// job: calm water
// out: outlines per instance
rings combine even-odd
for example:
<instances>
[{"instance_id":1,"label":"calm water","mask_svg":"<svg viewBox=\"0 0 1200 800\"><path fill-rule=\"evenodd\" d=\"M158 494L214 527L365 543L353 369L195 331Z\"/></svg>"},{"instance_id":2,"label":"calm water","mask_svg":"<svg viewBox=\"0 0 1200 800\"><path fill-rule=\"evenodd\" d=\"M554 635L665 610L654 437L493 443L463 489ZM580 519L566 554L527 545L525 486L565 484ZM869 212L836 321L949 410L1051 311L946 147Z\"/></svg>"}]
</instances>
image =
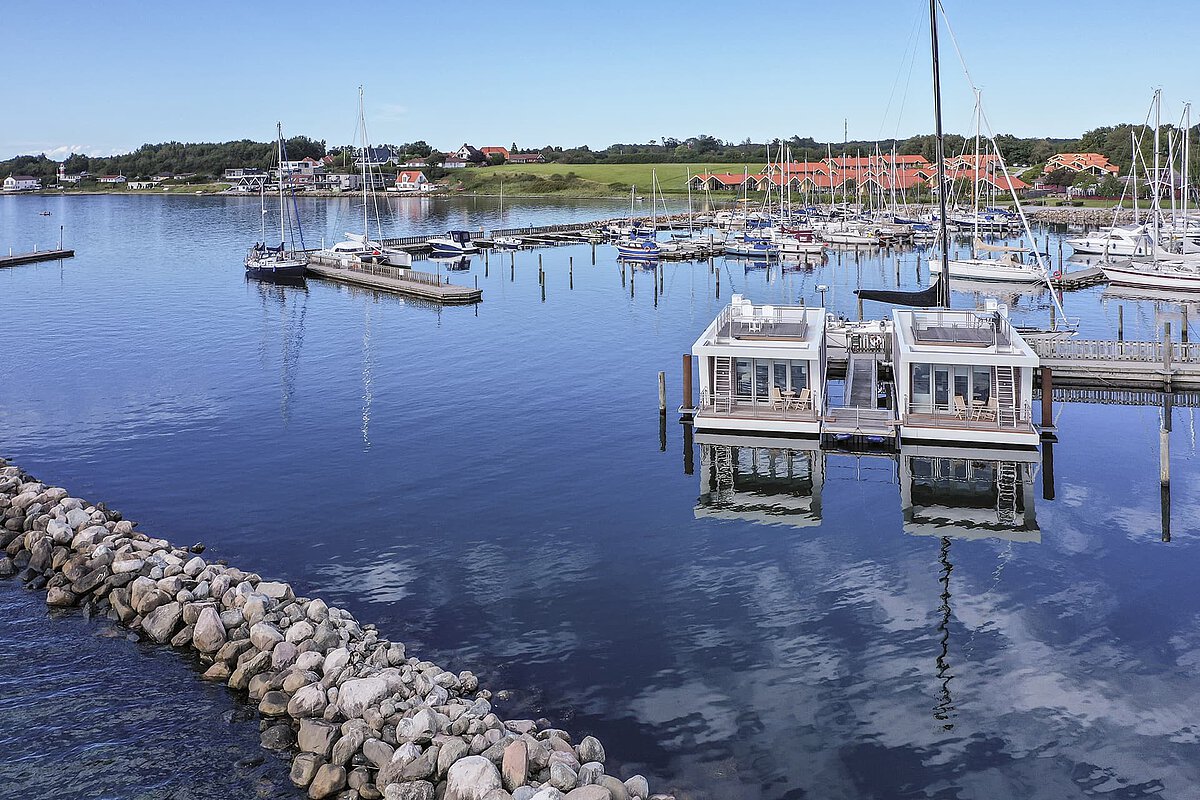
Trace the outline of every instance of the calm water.
<instances>
[{"instance_id":1,"label":"calm water","mask_svg":"<svg viewBox=\"0 0 1200 800\"><path fill-rule=\"evenodd\" d=\"M671 403L678 404L679 359L733 290L763 302L818 302L855 315L854 285L896 286L896 253L836 254L812 271L780 273L719 260L721 300L707 264L668 264L657 306L649 272L625 283L608 247L540 250L547 275L543 302L535 251L475 262L455 281L480 283L486 298L480 307L444 309L313 280L301 289L245 281L240 256L258 232L258 199L102 196L81 198L0 197L0 246L55 243L60 223L80 255L71 261L0 270L5 352L0 361L0 451L43 479L112 505L150 530L323 596L441 665L478 671L492 688L514 690L504 714L548 716L574 731L598 733L623 774L642 770L655 788L694 798L1191 797L1200 779L1200 678L1197 516L1200 506L1192 411L1173 412L1171 543L1162 543L1157 408L1059 405L1052 501L1043 496L1044 468L1032 463L1021 524L971 529L954 515L973 503L987 512L995 497L953 482L905 489L910 473L893 459L798 455L795 463L819 464L819 510L790 525L774 512L811 493L812 479L787 479L782 451L734 452L758 511L705 485L716 450L685 452L684 430L671 415L661 439L655 375L667 370ZM292 796L285 765L257 748L257 726L226 691L201 684L186 658L119 638L77 614L52 616L13 582L0 583L0 692L6 717L0 795L139 797ZM501 213L494 199L393 200L384 225L393 234L577 220L625 213L623 202L526 201ZM1179 313L1170 303L1112 298L1098 288L1068 294L1065 305L1089 333L1111 337L1122 304L1127 338L1144 337ZM352 203L314 201L302 206L309 237L334 237L356 225ZM1045 323L1048 295L1013 297L1016 317ZM916 254L899 254L900 286L917 286ZM901 490L930 512L906 514Z\"/></svg>"}]
</instances>

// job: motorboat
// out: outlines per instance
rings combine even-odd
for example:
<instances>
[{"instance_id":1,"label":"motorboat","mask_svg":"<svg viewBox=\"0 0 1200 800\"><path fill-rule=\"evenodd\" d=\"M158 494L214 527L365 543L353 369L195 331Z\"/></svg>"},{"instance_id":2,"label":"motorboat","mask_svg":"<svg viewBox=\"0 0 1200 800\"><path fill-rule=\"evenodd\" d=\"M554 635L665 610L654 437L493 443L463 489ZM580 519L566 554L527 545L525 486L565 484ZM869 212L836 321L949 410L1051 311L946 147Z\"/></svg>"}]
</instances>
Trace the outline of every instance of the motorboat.
<instances>
[{"instance_id":1,"label":"motorboat","mask_svg":"<svg viewBox=\"0 0 1200 800\"><path fill-rule=\"evenodd\" d=\"M661 251L658 243L652 239L638 236L634 236L624 239L618 240L615 245L618 252L618 257L625 259L635 259L644 260L657 259Z\"/></svg>"},{"instance_id":2,"label":"motorboat","mask_svg":"<svg viewBox=\"0 0 1200 800\"><path fill-rule=\"evenodd\" d=\"M1148 235L1144 226L1117 226L1102 230L1092 235L1066 240L1076 254L1087 255L1100 255L1129 257L1141 255L1149 256L1153 254L1154 243L1152 237Z\"/></svg>"},{"instance_id":3,"label":"motorboat","mask_svg":"<svg viewBox=\"0 0 1200 800\"><path fill-rule=\"evenodd\" d=\"M427 244L431 247L435 254L456 255L464 255L478 252L478 248L474 244L470 232L459 230L450 230L445 237L437 237L427 240Z\"/></svg>"}]
</instances>

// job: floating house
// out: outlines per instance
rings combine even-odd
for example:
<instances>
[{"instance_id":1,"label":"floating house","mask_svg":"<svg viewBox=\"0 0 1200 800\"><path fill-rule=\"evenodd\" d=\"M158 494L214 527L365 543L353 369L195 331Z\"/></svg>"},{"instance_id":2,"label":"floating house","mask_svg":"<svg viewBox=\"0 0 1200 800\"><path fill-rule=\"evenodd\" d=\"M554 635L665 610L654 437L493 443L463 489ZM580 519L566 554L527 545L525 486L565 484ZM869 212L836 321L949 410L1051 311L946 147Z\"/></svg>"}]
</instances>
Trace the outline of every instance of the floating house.
<instances>
[{"instance_id":1,"label":"floating house","mask_svg":"<svg viewBox=\"0 0 1200 800\"><path fill-rule=\"evenodd\" d=\"M823 309L792 306L757 305L739 295L734 295L730 304L723 309L693 345L693 355L699 360L700 404L693 418L696 431L751 432L771 434L819 436L822 427L818 412L823 406L826 316Z\"/></svg>"},{"instance_id":2,"label":"floating house","mask_svg":"<svg viewBox=\"0 0 1200 800\"><path fill-rule=\"evenodd\" d=\"M980 310L894 310L891 320L851 321L827 315L824 309L799 306L758 305L736 294L693 344L692 353L698 364L700 403L691 411L695 432L750 434L780 437L813 437L834 445L898 446L911 443L1036 448L1040 436L1032 421L1033 376L1040 359L1008 319L1006 307L991 300Z\"/></svg>"}]
</instances>

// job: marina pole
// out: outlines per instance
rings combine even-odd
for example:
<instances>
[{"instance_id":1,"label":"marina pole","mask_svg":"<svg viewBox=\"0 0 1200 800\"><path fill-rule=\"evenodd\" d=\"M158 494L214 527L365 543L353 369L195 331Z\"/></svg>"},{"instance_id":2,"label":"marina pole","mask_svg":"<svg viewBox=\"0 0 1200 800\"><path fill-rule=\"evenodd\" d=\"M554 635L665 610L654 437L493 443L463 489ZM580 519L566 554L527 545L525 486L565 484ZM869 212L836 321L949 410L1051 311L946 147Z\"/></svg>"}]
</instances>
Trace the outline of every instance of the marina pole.
<instances>
[{"instance_id":1,"label":"marina pole","mask_svg":"<svg viewBox=\"0 0 1200 800\"><path fill-rule=\"evenodd\" d=\"M63 248L63 234L64 226L60 224L60 230L59 248L60 252Z\"/></svg>"},{"instance_id":2,"label":"marina pole","mask_svg":"<svg viewBox=\"0 0 1200 800\"><path fill-rule=\"evenodd\" d=\"M1118 338L1118 342L1123 342L1123 305L1118 305L1118 329L1117 334Z\"/></svg>"},{"instance_id":3,"label":"marina pole","mask_svg":"<svg viewBox=\"0 0 1200 800\"><path fill-rule=\"evenodd\" d=\"M1055 500L1054 461L1053 450L1054 436L1042 438L1042 483L1043 499L1048 500Z\"/></svg>"},{"instance_id":4,"label":"marina pole","mask_svg":"<svg viewBox=\"0 0 1200 800\"><path fill-rule=\"evenodd\" d=\"M1054 431L1052 405L1052 369L1043 365L1041 369L1041 428L1043 432Z\"/></svg>"},{"instance_id":5,"label":"marina pole","mask_svg":"<svg viewBox=\"0 0 1200 800\"><path fill-rule=\"evenodd\" d=\"M1162 424L1160 428L1160 490L1162 521L1162 542L1170 542L1170 452L1169 441L1172 424L1172 396L1169 392L1163 395Z\"/></svg>"},{"instance_id":6,"label":"marina pole","mask_svg":"<svg viewBox=\"0 0 1200 800\"><path fill-rule=\"evenodd\" d=\"M666 387L665 372L661 371L658 374L659 411L661 415L666 415Z\"/></svg>"},{"instance_id":7,"label":"marina pole","mask_svg":"<svg viewBox=\"0 0 1200 800\"><path fill-rule=\"evenodd\" d=\"M1173 344L1171 334L1171 326L1170 322L1164 322L1163 345L1163 364L1165 387L1169 392L1171 383L1172 357Z\"/></svg>"},{"instance_id":8,"label":"marina pole","mask_svg":"<svg viewBox=\"0 0 1200 800\"><path fill-rule=\"evenodd\" d=\"M1188 308L1186 304L1181 304L1181 327L1180 334L1182 343L1187 344L1189 340L1188 337Z\"/></svg>"},{"instance_id":9,"label":"marina pole","mask_svg":"<svg viewBox=\"0 0 1200 800\"><path fill-rule=\"evenodd\" d=\"M684 424L683 445L684 469L685 474L690 476L694 474L694 450L693 427L691 424Z\"/></svg>"},{"instance_id":10,"label":"marina pole","mask_svg":"<svg viewBox=\"0 0 1200 800\"><path fill-rule=\"evenodd\" d=\"M569 288L573 290L573 256L569 256Z\"/></svg>"},{"instance_id":11,"label":"marina pole","mask_svg":"<svg viewBox=\"0 0 1200 800\"><path fill-rule=\"evenodd\" d=\"M683 404L685 409L694 409L692 381L693 377L692 366L692 356L689 352L682 355L682 382Z\"/></svg>"}]
</instances>

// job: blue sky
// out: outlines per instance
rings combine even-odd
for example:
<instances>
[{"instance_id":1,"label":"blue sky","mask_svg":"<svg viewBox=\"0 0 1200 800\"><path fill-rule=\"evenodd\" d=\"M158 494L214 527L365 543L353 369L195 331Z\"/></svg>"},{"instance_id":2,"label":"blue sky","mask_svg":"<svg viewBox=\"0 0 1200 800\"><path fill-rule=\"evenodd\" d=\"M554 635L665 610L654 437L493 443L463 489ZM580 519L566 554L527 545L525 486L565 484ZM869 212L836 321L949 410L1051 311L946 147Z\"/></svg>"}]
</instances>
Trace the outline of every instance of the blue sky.
<instances>
[{"instance_id":1,"label":"blue sky","mask_svg":"<svg viewBox=\"0 0 1200 800\"><path fill-rule=\"evenodd\" d=\"M848 119L850 139L872 139L932 131L926 1L849 2L692 0L688 2L533 2L420 4L371 2L46 2L5 0L0 158L38 151L60 158L71 149L96 154L128 151L145 142L271 139L277 118L289 134L304 133L340 145L354 135L357 85L364 85L372 141L396 143L422 139L443 150L461 145L606 145L705 133L735 141L797 135L840 141ZM1077 0L942 0L996 132L1072 137L1098 125L1143 119L1153 87L1163 87L1167 118L1177 118L1186 94L1200 85L1193 2L1152 0L1136 4ZM964 131L970 126L972 95L943 26L943 77L947 131Z\"/></svg>"}]
</instances>

